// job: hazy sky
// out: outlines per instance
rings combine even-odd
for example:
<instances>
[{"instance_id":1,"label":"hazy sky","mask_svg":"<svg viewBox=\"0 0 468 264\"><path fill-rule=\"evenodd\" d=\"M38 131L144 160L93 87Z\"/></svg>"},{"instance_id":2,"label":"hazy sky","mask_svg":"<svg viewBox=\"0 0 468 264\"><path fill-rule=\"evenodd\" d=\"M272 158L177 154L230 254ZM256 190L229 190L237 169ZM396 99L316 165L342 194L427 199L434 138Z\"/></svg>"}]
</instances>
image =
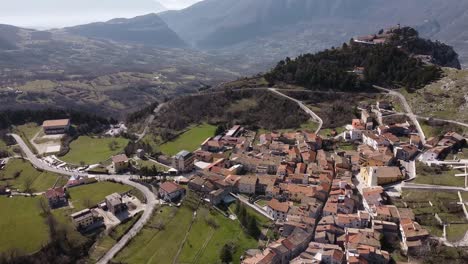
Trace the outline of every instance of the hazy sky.
<instances>
[{"instance_id":1,"label":"hazy sky","mask_svg":"<svg viewBox=\"0 0 468 264\"><path fill-rule=\"evenodd\" d=\"M202 1L200 0L159 0L160 3L169 9L181 9L189 6L197 2Z\"/></svg>"},{"instance_id":2,"label":"hazy sky","mask_svg":"<svg viewBox=\"0 0 468 264\"><path fill-rule=\"evenodd\" d=\"M41 29L55 28L107 20L118 17L130 17L163 11L163 6L167 9L182 9L202 0L1 0L0 15L0 24L9 24L17 26Z\"/></svg>"}]
</instances>

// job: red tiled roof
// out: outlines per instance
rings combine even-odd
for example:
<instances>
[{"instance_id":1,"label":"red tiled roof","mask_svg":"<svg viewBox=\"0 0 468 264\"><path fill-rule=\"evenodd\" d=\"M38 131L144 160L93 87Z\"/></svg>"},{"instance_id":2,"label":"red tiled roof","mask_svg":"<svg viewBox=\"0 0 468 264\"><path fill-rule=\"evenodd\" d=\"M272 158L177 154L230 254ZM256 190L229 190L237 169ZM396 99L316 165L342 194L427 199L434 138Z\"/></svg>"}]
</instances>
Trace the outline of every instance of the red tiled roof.
<instances>
[{"instance_id":1,"label":"red tiled roof","mask_svg":"<svg viewBox=\"0 0 468 264\"><path fill-rule=\"evenodd\" d=\"M124 154L119 154L121 155L117 155L112 157L112 161L115 163L126 162L128 161L128 157Z\"/></svg>"},{"instance_id":2,"label":"red tiled roof","mask_svg":"<svg viewBox=\"0 0 468 264\"><path fill-rule=\"evenodd\" d=\"M58 120L45 120L43 123L43 127L51 127L64 126L68 126L70 122L70 119L60 119Z\"/></svg>"},{"instance_id":3,"label":"red tiled roof","mask_svg":"<svg viewBox=\"0 0 468 264\"><path fill-rule=\"evenodd\" d=\"M287 213L289 209L289 204L286 202L283 203L278 201L277 199L271 199L267 204L269 207L276 211Z\"/></svg>"},{"instance_id":4,"label":"red tiled roof","mask_svg":"<svg viewBox=\"0 0 468 264\"><path fill-rule=\"evenodd\" d=\"M164 182L164 183L160 185L160 189L164 190L167 193L173 193L182 189L183 189L182 187L177 184L173 182Z\"/></svg>"},{"instance_id":5,"label":"red tiled roof","mask_svg":"<svg viewBox=\"0 0 468 264\"><path fill-rule=\"evenodd\" d=\"M59 188L54 188L50 189L45 192L45 197L49 199L49 198L60 197L64 197L65 195L65 189L62 187L57 187Z\"/></svg>"}]
</instances>

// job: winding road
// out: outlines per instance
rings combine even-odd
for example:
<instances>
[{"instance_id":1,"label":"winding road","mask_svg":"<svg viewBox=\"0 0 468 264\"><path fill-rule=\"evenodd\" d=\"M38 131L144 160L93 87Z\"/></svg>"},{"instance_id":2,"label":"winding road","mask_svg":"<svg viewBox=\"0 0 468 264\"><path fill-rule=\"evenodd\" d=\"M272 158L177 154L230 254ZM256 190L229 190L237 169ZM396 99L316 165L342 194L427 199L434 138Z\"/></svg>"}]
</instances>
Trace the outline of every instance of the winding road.
<instances>
[{"instance_id":1,"label":"winding road","mask_svg":"<svg viewBox=\"0 0 468 264\"><path fill-rule=\"evenodd\" d=\"M118 243L113 246L97 263L104 264L112 260L116 255L144 226L150 219L155 208L159 202L155 194L145 186L131 180L134 175L95 175L98 180L114 180L133 187L142 192L146 199L146 203L143 215L141 217L127 233L120 239ZM16 141L25 154L27 158L34 167L42 170L69 176L76 175L83 176L87 176L88 174L80 172L73 172L58 168L53 167L39 159L35 156L21 137L15 134L10 134Z\"/></svg>"},{"instance_id":2,"label":"winding road","mask_svg":"<svg viewBox=\"0 0 468 264\"><path fill-rule=\"evenodd\" d=\"M388 93L389 94L398 98L402 104L405 110L407 115L415 126L416 126L419 135L423 144L426 144L426 137L422 128L420 125L416 115L413 112L405 97L400 93L396 91L375 85L373 87L377 89Z\"/></svg>"},{"instance_id":3,"label":"winding road","mask_svg":"<svg viewBox=\"0 0 468 264\"><path fill-rule=\"evenodd\" d=\"M295 99L280 92L277 89L273 88L268 88L268 90L278 95L295 102L299 105L301 109L311 116L313 120L319 123L319 125L315 132L315 134L318 134L320 131L323 125L323 120L309 108L305 105L302 102L302 101Z\"/></svg>"},{"instance_id":4,"label":"winding road","mask_svg":"<svg viewBox=\"0 0 468 264\"><path fill-rule=\"evenodd\" d=\"M147 133L149 129L149 125L153 122L156 116L165 104L166 103L161 103L154 109L153 114L152 114L147 118L145 122L145 126L143 132L140 134L136 134L138 138L136 141L138 142L139 141L143 139Z\"/></svg>"}]
</instances>

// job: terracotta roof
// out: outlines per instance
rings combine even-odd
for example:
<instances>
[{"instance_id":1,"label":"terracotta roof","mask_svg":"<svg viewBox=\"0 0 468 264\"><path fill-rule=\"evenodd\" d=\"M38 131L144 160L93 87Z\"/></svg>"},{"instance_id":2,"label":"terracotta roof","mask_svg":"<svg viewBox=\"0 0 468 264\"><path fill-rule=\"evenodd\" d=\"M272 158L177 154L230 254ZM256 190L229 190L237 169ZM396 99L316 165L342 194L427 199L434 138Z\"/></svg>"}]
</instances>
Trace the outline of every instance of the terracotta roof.
<instances>
[{"instance_id":1,"label":"terracotta roof","mask_svg":"<svg viewBox=\"0 0 468 264\"><path fill-rule=\"evenodd\" d=\"M60 119L58 120L47 120L43 122L43 127L53 127L64 126L68 126L70 123L70 119Z\"/></svg>"},{"instance_id":2,"label":"terracotta roof","mask_svg":"<svg viewBox=\"0 0 468 264\"><path fill-rule=\"evenodd\" d=\"M267 204L269 207L276 211L287 213L289 209L289 204L286 202L283 203L278 201L277 199L271 199Z\"/></svg>"},{"instance_id":3,"label":"terracotta roof","mask_svg":"<svg viewBox=\"0 0 468 264\"><path fill-rule=\"evenodd\" d=\"M257 176L253 175L244 175L246 176L241 176L239 182L240 184L244 184L255 185L257 181Z\"/></svg>"},{"instance_id":4,"label":"terracotta roof","mask_svg":"<svg viewBox=\"0 0 468 264\"><path fill-rule=\"evenodd\" d=\"M241 176L233 175L229 175L223 180L227 183L231 185L234 185L240 180Z\"/></svg>"},{"instance_id":5,"label":"terracotta roof","mask_svg":"<svg viewBox=\"0 0 468 264\"><path fill-rule=\"evenodd\" d=\"M167 193L173 193L182 189L183 189L182 187L177 184L173 182L165 182L160 185L160 189L164 190Z\"/></svg>"},{"instance_id":6,"label":"terracotta roof","mask_svg":"<svg viewBox=\"0 0 468 264\"><path fill-rule=\"evenodd\" d=\"M117 155L112 157L112 161L115 163L126 162L128 161L128 157L124 154L119 154L121 155Z\"/></svg>"},{"instance_id":7,"label":"terracotta roof","mask_svg":"<svg viewBox=\"0 0 468 264\"><path fill-rule=\"evenodd\" d=\"M60 197L64 197L65 195L65 189L63 187L59 187L57 188L52 188L46 191L44 195L45 195L45 197L49 199L49 198Z\"/></svg>"}]
</instances>

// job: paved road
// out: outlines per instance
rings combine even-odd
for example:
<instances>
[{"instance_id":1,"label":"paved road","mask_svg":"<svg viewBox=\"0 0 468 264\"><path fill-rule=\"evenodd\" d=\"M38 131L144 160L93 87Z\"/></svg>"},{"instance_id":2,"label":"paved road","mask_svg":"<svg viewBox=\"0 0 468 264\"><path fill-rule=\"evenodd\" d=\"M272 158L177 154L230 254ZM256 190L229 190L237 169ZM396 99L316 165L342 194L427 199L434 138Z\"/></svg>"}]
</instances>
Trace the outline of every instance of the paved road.
<instances>
[{"instance_id":1,"label":"paved road","mask_svg":"<svg viewBox=\"0 0 468 264\"><path fill-rule=\"evenodd\" d=\"M302 103L302 101L296 99L286 95L280 92L276 89L272 88L268 88L268 90L276 94L293 101L297 103L303 111L304 111L312 117L312 119L319 123L319 125L316 131L314 132L317 134L319 133L323 125L323 120L308 107Z\"/></svg>"},{"instance_id":2,"label":"paved road","mask_svg":"<svg viewBox=\"0 0 468 264\"><path fill-rule=\"evenodd\" d=\"M128 242L135 236L139 233L146 223L150 220L154 210L158 202L154 193L144 186L138 183L131 181L130 178L132 176L110 175L103 175L97 177L101 180L118 180L125 184L136 188L142 192L147 200L146 203L143 215L141 217L127 233L120 239L118 243L111 248L97 263L100 264L104 264L109 262L116 256L119 251L123 249Z\"/></svg>"},{"instance_id":3,"label":"paved road","mask_svg":"<svg viewBox=\"0 0 468 264\"><path fill-rule=\"evenodd\" d=\"M56 168L51 166L45 162L37 158L34 154L29 148L28 146L20 136L16 134L11 134L12 138L13 137L25 154L27 158L32 164L35 167L42 170L48 171L59 174L70 176L76 175L83 176L87 176L88 174L80 172L75 172L67 171L61 168Z\"/></svg>"},{"instance_id":4,"label":"paved road","mask_svg":"<svg viewBox=\"0 0 468 264\"><path fill-rule=\"evenodd\" d=\"M400 93L396 91L374 85L373 87L379 90L384 91L395 97L399 98L408 116L412 122L416 127L422 143L425 144L426 142L426 138L421 126L420 125L416 115L413 112L405 97Z\"/></svg>"},{"instance_id":5,"label":"paved road","mask_svg":"<svg viewBox=\"0 0 468 264\"><path fill-rule=\"evenodd\" d=\"M438 118L432 118L416 115L417 118L423 119L428 121L431 120L443 122L451 123L466 127L468 127L468 124L466 123L461 122L453 120L442 119Z\"/></svg>"},{"instance_id":6,"label":"paved road","mask_svg":"<svg viewBox=\"0 0 468 264\"><path fill-rule=\"evenodd\" d=\"M156 195L144 185L131 181L131 177L139 177L132 175L92 175L101 180L114 180L133 187L142 192L146 199L146 203L143 215L141 217L127 233L121 238L119 242L110 249L97 263L102 264L108 263L143 227L150 219L154 209L158 203ZM19 135L11 134L25 154L30 162L37 168L59 174L70 176L75 175L86 176L89 174L78 172L72 172L53 167L37 158Z\"/></svg>"},{"instance_id":7,"label":"paved road","mask_svg":"<svg viewBox=\"0 0 468 264\"><path fill-rule=\"evenodd\" d=\"M404 189L413 189L430 190L449 191L455 191L468 192L468 189L461 187L443 186L435 185L419 184L404 182L401 184L401 188Z\"/></svg>"},{"instance_id":8,"label":"paved road","mask_svg":"<svg viewBox=\"0 0 468 264\"><path fill-rule=\"evenodd\" d=\"M144 138L147 133L149 129L149 125L153 122L156 116L165 104L166 103L161 103L154 109L153 114L150 115L146 120L144 129L142 133L140 134L136 134L138 137L137 142Z\"/></svg>"}]
</instances>

